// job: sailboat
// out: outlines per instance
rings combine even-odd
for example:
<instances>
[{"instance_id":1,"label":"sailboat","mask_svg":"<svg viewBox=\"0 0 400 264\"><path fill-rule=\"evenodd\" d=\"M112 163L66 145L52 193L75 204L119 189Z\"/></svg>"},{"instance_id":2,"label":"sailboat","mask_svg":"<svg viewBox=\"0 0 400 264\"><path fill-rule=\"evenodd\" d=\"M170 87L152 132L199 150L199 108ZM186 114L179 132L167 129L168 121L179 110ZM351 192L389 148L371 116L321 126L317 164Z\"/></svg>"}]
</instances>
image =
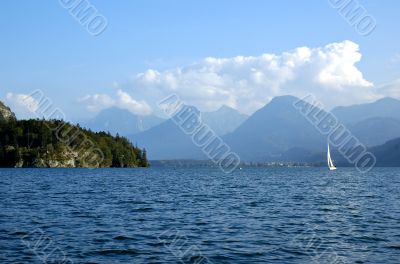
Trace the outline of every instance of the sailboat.
<instances>
[{"instance_id":1,"label":"sailboat","mask_svg":"<svg viewBox=\"0 0 400 264\"><path fill-rule=\"evenodd\" d=\"M329 170L331 170L332 171L337 169L334 165L332 160L331 157L329 144L328 142L327 157L327 162Z\"/></svg>"}]
</instances>

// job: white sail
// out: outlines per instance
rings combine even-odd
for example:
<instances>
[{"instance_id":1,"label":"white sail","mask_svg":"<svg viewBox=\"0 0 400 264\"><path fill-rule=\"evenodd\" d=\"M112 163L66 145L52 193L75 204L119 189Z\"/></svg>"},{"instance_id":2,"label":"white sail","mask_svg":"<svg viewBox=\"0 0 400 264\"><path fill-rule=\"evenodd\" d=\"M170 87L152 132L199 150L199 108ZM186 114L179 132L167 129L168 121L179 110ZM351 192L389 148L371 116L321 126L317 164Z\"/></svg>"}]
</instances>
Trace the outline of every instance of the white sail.
<instances>
[{"instance_id":1,"label":"white sail","mask_svg":"<svg viewBox=\"0 0 400 264\"><path fill-rule=\"evenodd\" d=\"M329 143L328 144L327 157L327 161L329 170L336 170L336 167L335 167L331 158Z\"/></svg>"}]
</instances>

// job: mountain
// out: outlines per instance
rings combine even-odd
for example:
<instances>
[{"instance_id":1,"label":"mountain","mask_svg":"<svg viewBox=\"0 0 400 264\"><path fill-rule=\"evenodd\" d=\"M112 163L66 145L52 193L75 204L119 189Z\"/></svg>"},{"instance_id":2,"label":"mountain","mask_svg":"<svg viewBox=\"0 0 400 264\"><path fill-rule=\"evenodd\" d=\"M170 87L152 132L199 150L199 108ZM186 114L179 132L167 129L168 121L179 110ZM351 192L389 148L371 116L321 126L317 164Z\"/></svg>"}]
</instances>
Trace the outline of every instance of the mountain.
<instances>
[{"instance_id":1,"label":"mountain","mask_svg":"<svg viewBox=\"0 0 400 264\"><path fill-rule=\"evenodd\" d=\"M275 98L269 103L251 116L240 126L232 133L225 136L224 139L231 148L244 160L256 160L273 161L283 159L282 154L293 148L303 149L307 151L323 150L326 146L326 140L317 130L293 105L299 99L292 96L281 96ZM302 102L303 105L311 106L308 103Z\"/></svg>"},{"instance_id":2,"label":"mountain","mask_svg":"<svg viewBox=\"0 0 400 264\"><path fill-rule=\"evenodd\" d=\"M400 120L400 100L395 99L393 98L387 97L378 100L372 103L363 104L348 106L342 106L334 108L331 112L344 124L355 123L359 122L366 119L378 117L391 118L395 119Z\"/></svg>"},{"instance_id":3,"label":"mountain","mask_svg":"<svg viewBox=\"0 0 400 264\"><path fill-rule=\"evenodd\" d=\"M201 152L193 143L190 136L186 135L181 129L172 119L170 119L144 132L129 137L131 141L141 146L145 146L148 151L152 155L149 155L149 159L156 160L183 159L204 158ZM186 111L190 111L200 115L200 111L196 108L192 106L186 106L179 112Z\"/></svg>"},{"instance_id":4,"label":"mountain","mask_svg":"<svg viewBox=\"0 0 400 264\"><path fill-rule=\"evenodd\" d=\"M14 120L14 121L16 120L16 116L15 115L11 110L10 108L5 105L0 100L0 122L6 122Z\"/></svg>"},{"instance_id":5,"label":"mountain","mask_svg":"<svg viewBox=\"0 0 400 264\"><path fill-rule=\"evenodd\" d=\"M157 160L162 159L204 159L205 157L202 153L193 143L190 135L187 135L170 119L148 130L138 134L130 136L129 138L140 146L145 146L151 155L148 158ZM216 135L223 135L232 131L244 121L247 117L234 109L224 106L214 112L201 113L196 107L190 106L186 106L180 111L191 111L198 114L201 118L203 123L208 125L213 130Z\"/></svg>"},{"instance_id":6,"label":"mountain","mask_svg":"<svg viewBox=\"0 0 400 264\"><path fill-rule=\"evenodd\" d=\"M400 136L400 120L392 118L384 117L374 117L365 119L356 123L351 123L347 125L347 127L360 142L367 146L374 146L383 144L388 141L395 138Z\"/></svg>"},{"instance_id":7,"label":"mountain","mask_svg":"<svg viewBox=\"0 0 400 264\"><path fill-rule=\"evenodd\" d=\"M201 114L203 122L210 126L217 135L221 136L232 132L248 118L248 116L240 113L236 110L227 106L223 106L216 111L212 112L206 112Z\"/></svg>"},{"instance_id":8,"label":"mountain","mask_svg":"<svg viewBox=\"0 0 400 264\"><path fill-rule=\"evenodd\" d=\"M338 119L342 123L366 146L373 146L382 144L389 140L396 138L400 135L400 101L393 98L386 97L378 100L372 103L361 104L357 105L342 107L337 107L332 110L332 112Z\"/></svg>"},{"instance_id":9,"label":"mountain","mask_svg":"<svg viewBox=\"0 0 400 264\"><path fill-rule=\"evenodd\" d=\"M118 134L126 136L138 133L146 130L161 123L164 119L154 116L141 116L133 114L127 110L115 107L111 107L102 111L95 117L93 119L82 122L82 127L88 128L94 131L107 131L114 135Z\"/></svg>"},{"instance_id":10,"label":"mountain","mask_svg":"<svg viewBox=\"0 0 400 264\"><path fill-rule=\"evenodd\" d=\"M298 100L296 97L290 96L275 97L271 102L261 109L256 112L232 133L224 137L226 141L231 147L244 160L283 161L290 161L311 162L316 158L324 156L319 153L326 151L326 137L322 136L293 106L293 103ZM373 146L382 144L389 140L400 136L400 101L392 98L384 98L373 103L344 107L337 107L332 112L365 146Z\"/></svg>"},{"instance_id":11,"label":"mountain","mask_svg":"<svg viewBox=\"0 0 400 264\"><path fill-rule=\"evenodd\" d=\"M396 139L391 140L382 145L369 148L369 151L373 153L375 156L377 161L376 166L400 167L400 138L396 138Z\"/></svg>"},{"instance_id":12,"label":"mountain","mask_svg":"<svg viewBox=\"0 0 400 264\"><path fill-rule=\"evenodd\" d=\"M231 149L237 153L243 161L284 161L311 162L324 160L327 139L293 106L299 99L292 96L281 96L276 98L242 122L235 130L232 120L238 124L244 117L238 121L238 112L225 106L214 113L202 113L203 122L209 124L211 128L218 133L223 134L227 131L233 131L224 135L223 139ZM387 141L400 136L400 107L400 101L390 98L384 98L373 103L344 107L338 107L333 111L352 133L367 147L383 144ZM149 150L151 159L202 159L206 158L194 144L189 136L184 134L171 119L157 126L131 137L132 142L137 142L140 146L144 146ZM302 105L313 108L310 104L300 101ZM196 108L190 107L194 112L201 113ZM326 113L322 110L316 108L322 115Z\"/></svg>"},{"instance_id":13,"label":"mountain","mask_svg":"<svg viewBox=\"0 0 400 264\"><path fill-rule=\"evenodd\" d=\"M400 167L400 137L396 138L388 141L381 145L374 146L372 147L368 147L368 151L372 153L376 157L376 162L375 166L380 167ZM353 166L355 165L350 163L336 150L332 153L335 160L335 163L339 166ZM321 164L325 163L326 153L318 153L320 154L313 157L315 162L322 161Z\"/></svg>"}]
</instances>

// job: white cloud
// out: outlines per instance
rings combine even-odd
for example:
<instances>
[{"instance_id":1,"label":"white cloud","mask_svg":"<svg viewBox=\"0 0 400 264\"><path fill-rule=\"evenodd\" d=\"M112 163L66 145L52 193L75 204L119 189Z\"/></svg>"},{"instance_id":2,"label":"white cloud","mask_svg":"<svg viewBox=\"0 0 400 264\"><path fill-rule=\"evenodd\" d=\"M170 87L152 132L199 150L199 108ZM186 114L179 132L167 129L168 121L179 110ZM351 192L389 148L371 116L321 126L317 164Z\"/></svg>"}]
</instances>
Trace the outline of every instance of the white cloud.
<instances>
[{"instance_id":1,"label":"white cloud","mask_svg":"<svg viewBox=\"0 0 400 264\"><path fill-rule=\"evenodd\" d=\"M127 93L119 89L117 92L118 98L118 105L122 108L124 108L130 111L135 114L142 115L148 115L152 113L152 110L150 106L144 101L138 101L134 99Z\"/></svg>"},{"instance_id":2,"label":"white cloud","mask_svg":"<svg viewBox=\"0 0 400 264\"><path fill-rule=\"evenodd\" d=\"M152 111L158 112L157 102L175 92L186 104L193 105L204 111L212 111L226 104L242 112L250 114L262 107L274 97L281 95L292 95L302 97L311 93L328 108L338 105L346 105L371 101L380 97L372 83L364 78L362 73L355 65L362 57L357 44L351 41L343 41L316 48L302 47L280 54L263 54L259 56L239 56L228 58L221 58L209 57L189 65L160 71L156 69L149 69L134 76L129 82L122 85L117 83L112 84L118 90L108 105L118 105L135 113L148 114ZM99 97L95 100L89 96L94 105L107 106ZM93 109L100 109L93 106Z\"/></svg>"},{"instance_id":3,"label":"white cloud","mask_svg":"<svg viewBox=\"0 0 400 264\"><path fill-rule=\"evenodd\" d=\"M297 96L302 96L308 93L312 93L329 107L336 105L346 105L376 98L372 83L364 79L362 74L355 64L361 60L358 44L350 41L344 41L339 43L334 43L318 48L301 47L281 54L265 54L258 56L240 56L229 58L218 58L210 57L188 66L160 71L150 69L135 76L129 88L140 98L149 102L154 107L155 102L175 92L187 103L196 106L205 111L213 110L225 104L246 113L250 113L265 105L272 97L289 94Z\"/></svg>"},{"instance_id":4,"label":"white cloud","mask_svg":"<svg viewBox=\"0 0 400 264\"><path fill-rule=\"evenodd\" d=\"M17 117L21 119L30 118L36 118L38 117L36 113L38 110L40 106L39 101L35 99L35 98L28 94L17 94L10 92L9 91L6 95L5 101L6 105L8 105L17 116Z\"/></svg>"},{"instance_id":5,"label":"white cloud","mask_svg":"<svg viewBox=\"0 0 400 264\"><path fill-rule=\"evenodd\" d=\"M351 86L371 87L373 83L364 80L362 73L354 65L361 60L361 56L358 45L353 42L347 41L344 42L327 45L322 52L318 48L316 60L324 64L322 68L317 70L317 83L324 85L328 85L332 87L343 88Z\"/></svg>"},{"instance_id":6,"label":"white cloud","mask_svg":"<svg viewBox=\"0 0 400 264\"><path fill-rule=\"evenodd\" d=\"M77 100L80 102L84 103L87 109L88 110L92 112L97 112L104 109L108 108L114 105L115 105L115 100L113 100L110 96L103 94L96 94L92 95L87 95Z\"/></svg>"},{"instance_id":7,"label":"white cloud","mask_svg":"<svg viewBox=\"0 0 400 264\"><path fill-rule=\"evenodd\" d=\"M98 112L102 110L110 107L115 106L128 110L135 114L142 115L146 115L151 114L152 110L150 106L144 101L138 101L132 98L129 94L125 92L118 88L117 94L115 99L110 96L105 94L101 94L87 95L82 98L78 99L78 101L84 103L87 109L92 112Z\"/></svg>"}]
</instances>

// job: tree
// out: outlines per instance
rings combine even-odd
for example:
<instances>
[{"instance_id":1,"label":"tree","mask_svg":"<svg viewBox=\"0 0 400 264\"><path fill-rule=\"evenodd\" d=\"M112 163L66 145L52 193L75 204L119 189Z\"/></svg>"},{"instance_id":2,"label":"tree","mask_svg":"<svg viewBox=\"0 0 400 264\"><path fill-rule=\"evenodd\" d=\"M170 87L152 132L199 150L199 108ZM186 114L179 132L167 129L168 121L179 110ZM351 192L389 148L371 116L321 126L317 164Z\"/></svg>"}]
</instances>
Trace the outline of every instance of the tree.
<instances>
[{"instance_id":1,"label":"tree","mask_svg":"<svg viewBox=\"0 0 400 264\"><path fill-rule=\"evenodd\" d=\"M44 158L49 161L53 159L60 160L64 160L66 155L70 158L71 152L82 153L86 151L99 150L103 156L99 164L91 164L103 167L125 167L148 166L146 154L139 147L134 147L130 141L124 137L118 135L114 137L108 133L104 132L95 133L59 120L35 120L31 119L12 122L6 124L0 123L0 166L5 167L14 167L20 160L24 161L24 165L35 166L37 160ZM88 166L78 162L81 157L76 157L75 163L78 166Z\"/></svg>"},{"instance_id":2,"label":"tree","mask_svg":"<svg viewBox=\"0 0 400 264\"><path fill-rule=\"evenodd\" d=\"M147 152L145 148L144 148L142 153L141 162L140 160L141 164L139 164L143 167L148 167L149 165L149 163L147 159Z\"/></svg>"}]
</instances>

